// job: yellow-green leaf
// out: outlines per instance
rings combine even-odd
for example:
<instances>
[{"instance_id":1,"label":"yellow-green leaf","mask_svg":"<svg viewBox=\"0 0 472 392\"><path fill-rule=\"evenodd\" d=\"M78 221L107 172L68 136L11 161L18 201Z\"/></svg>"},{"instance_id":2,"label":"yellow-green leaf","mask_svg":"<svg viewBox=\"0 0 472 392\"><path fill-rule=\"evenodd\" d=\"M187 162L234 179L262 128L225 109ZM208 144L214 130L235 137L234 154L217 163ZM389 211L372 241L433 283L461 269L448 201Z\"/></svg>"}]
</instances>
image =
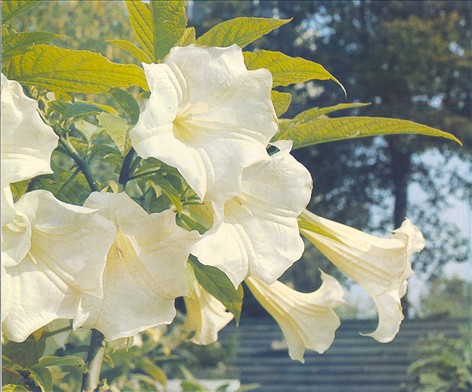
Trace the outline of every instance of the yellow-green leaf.
<instances>
[{"instance_id":1,"label":"yellow-green leaf","mask_svg":"<svg viewBox=\"0 0 472 392\"><path fill-rule=\"evenodd\" d=\"M32 0L16 1L10 0L8 1L2 1L2 23L6 23L10 19L17 15L38 4L42 1L40 0Z\"/></svg>"},{"instance_id":2,"label":"yellow-green leaf","mask_svg":"<svg viewBox=\"0 0 472 392\"><path fill-rule=\"evenodd\" d=\"M201 286L209 293L221 302L235 317L238 324L239 322L244 294L241 284L237 290L236 290L226 274L219 269L215 267L201 264L197 258L191 255L189 259L189 264L193 269L196 278Z\"/></svg>"},{"instance_id":3,"label":"yellow-green leaf","mask_svg":"<svg viewBox=\"0 0 472 392\"><path fill-rule=\"evenodd\" d=\"M175 46L185 47L186 46L193 44L195 44L196 40L196 32L194 27L190 27L185 30L184 33Z\"/></svg>"},{"instance_id":4,"label":"yellow-green leaf","mask_svg":"<svg viewBox=\"0 0 472 392\"><path fill-rule=\"evenodd\" d=\"M287 86L293 84L305 82L311 80L331 80L337 83L345 91L341 83L320 64L298 57L294 58L279 52L262 50L255 52L244 52L245 61L247 68L252 70L262 68L266 68L272 73L273 79L273 86Z\"/></svg>"},{"instance_id":5,"label":"yellow-green leaf","mask_svg":"<svg viewBox=\"0 0 472 392\"><path fill-rule=\"evenodd\" d=\"M184 34L187 22L185 11L185 0L176 0L172 1L158 0L151 0L149 5L145 4L141 1L127 0L126 4L130 17L130 21L138 41L147 55L152 61L157 63L163 59Z\"/></svg>"},{"instance_id":6,"label":"yellow-green leaf","mask_svg":"<svg viewBox=\"0 0 472 392\"><path fill-rule=\"evenodd\" d=\"M108 42L116 46L117 46L126 51L136 58L139 62L150 63L152 62L146 53L145 53L133 43L126 40L108 40L105 42Z\"/></svg>"},{"instance_id":7,"label":"yellow-green leaf","mask_svg":"<svg viewBox=\"0 0 472 392\"><path fill-rule=\"evenodd\" d=\"M454 135L431 127L406 120L376 117L345 117L335 118L321 117L315 120L296 125L291 124L290 120L280 124L281 132L276 136L275 140L285 139L292 140L294 149L316 144L349 139L372 136L400 134L418 134L422 135L447 138L463 145Z\"/></svg>"},{"instance_id":8,"label":"yellow-green leaf","mask_svg":"<svg viewBox=\"0 0 472 392\"><path fill-rule=\"evenodd\" d=\"M128 133L130 126L126 120L118 116L107 113L102 113L96 117L100 124L113 140L123 156L129 151L130 147L128 137Z\"/></svg>"},{"instance_id":9,"label":"yellow-green leaf","mask_svg":"<svg viewBox=\"0 0 472 392\"><path fill-rule=\"evenodd\" d=\"M292 95L289 93L280 92L276 91L272 91L271 94L272 99L274 107L276 114L278 117L285 113L288 109L290 105L292 99Z\"/></svg>"},{"instance_id":10,"label":"yellow-green leaf","mask_svg":"<svg viewBox=\"0 0 472 392\"><path fill-rule=\"evenodd\" d=\"M281 20L269 18L241 17L225 21L215 26L198 38L196 42L198 45L209 46L217 46L224 47L236 44L243 48L264 35L280 27L285 24L289 23L292 19Z\"/></svg>"},{"instance_id":11,"label":"yellow-green leaf","mask_svg":"<svg viewBox=\"0 0 472 392\"><path fill-rule=\"evenodd\" d=\"M29 392L28 389L21 385L12 384L8 384L3 386L2 387L2 392Z\"/></svg>"},{"instance_id":12,"label":"yellow-green leaf","mask_svg":"<svg viewBox=\"0 0 472 392\"><path fill-rule=\"evenodd\" d=\"M164 371L152 361L148 358L143 356L138 359L137 367L142 369L146 373L150 375L154 380L158 382L165 387L168 381Z\"/></svg>"},{"instance_id":13,"label":"yellow-green leaf","mask_svg":"<svg viewBox=\"0 0 472 392\"><path fill-rule=\"evenodd\" d=\"M42 366L36 365L31 368L30 371L29 378L34 381L35 384L40 388L41 392L51 392L53 389L52 377L50 372L47 368Z\"/></svg>"},{"instance_id":14,"label":"yellow-green leaf","mask_svg":"<svg viewBox=\"0 0 472 392\"><path fill-rule=\"evenodd\" d=\"M338 104L333 106L318 108L319 107L312 108L298 114L292 121L293 123L300 124L312 121L330 113L338 111L361 107L369 105L368 103L347 103L343 104Z\"/></svg>"},{"instance_id":15,"label":"yellow-green leaf","mask_svg":"<svg viewBox=\"0 0 472 392\"><path fill-rule=\"evenodd\" d=\"M30 47L36 44L42 44L47 43L55 39L62 38L67 38L63 36L46 32L22 32L20 33L15 33L7 34L2 36L2 60L4 64L8 62L13 56L25 53L30 50Z\"/></svg>"},{"instance_id":16,"label":"yellow-green leaf","mask_svg":"<svg viewBox=\"0 0 472 392\"><path fill-rule=\"evenodd\" d=\"M46 45L36 45L23 55L15 56L6 67L4 72L9 79L17 80L21 83L43 87L52 91L65 94L69 92L84 93L103 93L114 87L121 87L138 86L144 89L148 89L147 82L143 70L137 66L112 63L100 54L81 50L72 50Z\"/></svg>"}]
</instances>

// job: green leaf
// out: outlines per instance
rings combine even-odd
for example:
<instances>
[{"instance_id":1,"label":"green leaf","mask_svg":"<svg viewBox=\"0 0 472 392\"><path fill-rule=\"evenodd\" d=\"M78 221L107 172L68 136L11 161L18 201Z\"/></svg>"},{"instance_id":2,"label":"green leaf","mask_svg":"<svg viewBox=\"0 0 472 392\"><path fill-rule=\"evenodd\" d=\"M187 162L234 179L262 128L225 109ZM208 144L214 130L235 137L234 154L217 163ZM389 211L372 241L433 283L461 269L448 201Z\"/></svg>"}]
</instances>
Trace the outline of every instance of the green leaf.
<instances>
[{"instance_id":1,"label":"green leaf","mask_svg":"<svg viewBox=\"0 0 472 392\"><path fill-rule=\"evenodd\" d=\"M50 103L52 108L62 113L65 118L81 117L85 117L95 115L106 111L103 108L99 107L94 104L83 102L77 102L71 103L63 101L54 101Z\"/></svg>"},{"instance_id":2,"label":"green leaf","mask_svg":"<svg viewBox=\"0 0 472 392\"><path fill-rule=\"evenodd\" d=\"M17 80L21 83L43 87L52 91L65 94L69 92L86 93L103 93L114 87L121 87L138 86L144 89L148 89L146 79L142 69L134 65L125 65L112 63L100 54L87 51L63 49L58 47L46 45L36 45L27 53L13 57L4 71L9 79Z\"/></svg>"},{"instance_id":3,"label":"green leaf","mask_svg":"<svg viewBox=\"0 0 472 392\"><path fill-rule=\"evenodd\" d=\"M41 390L41 392L51 392L53 389L52 377L50 371L45 367L37 365L32 367L29 372L31 372L29 376Z\"/></svg>"},{"instance_id":4,"label":"green leaf","mask_svg":"<svg viewBox=\"0 0 472 392\"><path fill-rule=\"evenodd\" d=\"M138 121L140 113L140 109L138 104L132 95L125 91L121 89L116 88L109 91L109 92L119 105L121 106L128 116L132 125L136 124Z\"/></svg>"},{"instance_id":5,"label":"green leaf","mask_svg":"<svg viewBox=\"0 0 472 392\"><path fill-rule=\"evenodd\" d=\"M34 337L30 336L28 339L21 343L9 342L2 345L2 355L6 356L10 360L21 366L25 367L29 367L36 363L43 353L45 348L45 338L38 342L34 341Z\"/></svg>"},{"instance_id":6,"label":"green leaf","mask_svg":"<svg viewBox=\"0 0 472 392\"><path fill-rule=\"evenodd\" d=\"M22 54L28 52L30 49L30 47L36 44L41 44L48 43L55 39L62 38L66 38L63 36L46 32L21 32L19 33L3 34L2 39L2 60L4 64L8 62L13 56Z\"/></svg>"},{"instance_id":7,"label":"green leaf","mask_svg":"<svg viewBox=\"0 0 472 392\"><path fill-rule=\"evenodd\" d=\"M271 94L272 100L276 114L279 117L287 111L290 105L292 99L292 95L289 93L280 92L276 91L272 91Z\"/></svg>"},{"instance_id":8,"label":"green leaf","mask_svg":"<svg viewBox=\"0 0 472 392\"><path fill-rule=\"evenodd\" d=\"M45 356L39 359L39 365L47 367L54 366L68 366L81 367L85 367L85 363L83 359L79 357L70 355L68 356Z\"/></svg>"},{"instance_id":9,"label":"green leaf","mask_svg":"<svg viewBox=\"0 0 472 392\"><path fill-rule=\"evenodd\" d=\"M107 113L103 113L96 117L100 124L113 140L124 157L131 147L128 140L128 133L130 126L126 120L118 116Z\"/></svg>"},{"instance_id":10,"label":"green leaf","mask_svg":"<svg viewBox=\"0 0 472 392\"><path fill-rule=\"evenodd\" d=\"M293 58L279 52L261 50L256 52L244 52L245 63L248 69L252 70L262 68L266 68L272 73L273 79L273 87L280 86L287 86L292 84L301 83L311 80L331 80L337 83L345 91L341 83L321 65L299 57Z\"/></svg>"},{"instance_id":11,"label":"green leaf","mask_svg":"<svg viewBox=\"0 0 472 392\"><path fill-rule=\"evenodd\" d=\"M201 286L209 293L221 302L235 317L237 323L239 323L243 298L244 295L242 285L236 290L227 275L216 267L204 265L199 262L197 258L191 255L189 258L189 262L192 267L196 278Z\"/></svg>"},{"instance_id":12,"label":"green leaf","mask_svg":"<svg viewBox=\"0 0 472 392\"><path fill-rule=\"evenodd\" d=\"M182 204L178 190L165 178L161 177L157 182L157 184L150 182L155 191L157 197L159 197L162 192L167 196L170 201L176 208L179 216L182 211Z\"/></svg>"},{"instance_id":13,"label":"green leaf","mask_svg":"<svg viewBox=\"0 0 472 392\"><path fill-rule=\"evenodd\" d=\"M165 57L173 46L177 43L184 33L186 28L187 20L185 12L185 0L166 1L162 0L151 0L149 5L145 4L140 1L127 0L126 5L129 13L130 19L135 35L143 50L152 61L157 63Z\"/></svg>"},{"instance_id":14,"label":"green leaf","mask_svg":"<svg viewBox=\"0 0 472 392\"><path fill-rule=\"evenodd\" d=\"M241 17L225 21L213 27L203 35L197 39L196 43L199 45L208 46L217 46L224 47L236 44L243 48L264 35L280 27L285 24L289 23L292 19L281 20L269 18Z\"/></svg>"},{"instance_id":15,"label":"green leaf","mask_svg":"<svg viewBox=\"0 0 472 392\"><path fill-rule=\"evenodd\" d=\"M334 118L322 117L311 121L305 122L298 125L290 126L290 122L281 123L282 132L277 136L276 140L284 139L293 140L293 149L299 148L315 144L363 137L384 135L403 134L418 134L422 135L447 138L463 145L454 135L428 126L405 120L377 117L346 117Z\"/></svg>"},{"instance_id":16,"label":"green leaf","mask_svg":"<svg viewBox=\"0 0 472 392\"><path fill-rule=\"evenodd\" d=\"M2 23L5 23L12 18L21 13L33 7L41 2L41 0L33 0L17 1L9 0L7 1L2 1Z\"/></svg>"},{"instance_id":17,"label":"green leaf","mask_svg":"<svg viewBox=\"0 0 472 392\"><path fill-rule=\"evenodd\" d=\"M154 380L158 382L162 385L165 386L167 385L167 378L163 370L147 357L140 357L138 363L137 362L137 367L141 368L144 372L150 375Z\"/></svg>"},{"instance_id":18,"label":"green leaf","mask_svg":"<svg viewBox=\"0 0 472 392\"><path fill-rule=\"evenodd\" d=\"M190 27L185 29L184 33L175 46L185 47L186 46L197 43L196 42L196 32L194 27Z\"/></svg>"},{"instance_id":19,"label":"green leaf","mask_svg":"<svg viewBox=\"0 0 472 392\"><path fill-rule=\"evenodd\" d=\"M333 106L320 108L317 107L309 109L299 114L292 120L287 120L297 124L305 123L320 118L320 117L333 112L355 108L367 106L370 104L368 103L348 103L346 104L338 104Z\"/></svg>"},{"instance_id":20,"label":"green leaf","mask_svg":"<svg viewBox=\"0 0 472 392\"><path fill-rule=\"evenodd\" d=\"M27 388L21 385L11 384L7 384L9 385L3 385L2 388L2 392L29 392Z\"/></svg>"},{"instance_id":21,"label":"green leaf","mask_svg":"<svg viewBox=\"0 0 472 392\"><path fill-rule=\"evenodd\" d=\"M133 43L125 40L108 40L105 42L108 42L116 46L117 46L126 51L132 55L140 62L148 63L152 63L152 62L148 55L145 53L138 47Z\"/></svg>"}]
</instances>

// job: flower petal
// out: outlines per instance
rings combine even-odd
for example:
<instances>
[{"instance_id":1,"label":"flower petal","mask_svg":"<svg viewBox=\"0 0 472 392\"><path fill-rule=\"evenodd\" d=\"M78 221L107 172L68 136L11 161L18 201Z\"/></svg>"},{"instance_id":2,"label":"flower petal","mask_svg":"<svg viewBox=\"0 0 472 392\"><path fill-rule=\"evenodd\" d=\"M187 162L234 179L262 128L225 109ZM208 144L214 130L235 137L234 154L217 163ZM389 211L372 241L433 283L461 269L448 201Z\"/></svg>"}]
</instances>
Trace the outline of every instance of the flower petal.
<instances>
[{"instance_id":1,"label":"flower petal","mask_svg":"<svg viewBox=\"0 0 472 392\"><path fill-rule=\"evenodd\" d=\"M312 182L309 172L286 151L280 151L268 159L259 162L245 169L242 178L242 190L240 194L225 203L223 223L216 229L207 233L204 237L192 250L202 263L220 268L226 273L236 287L249 275L260 278L266 283L272 283L303 254L304 245L299 233L297 217L307 204L311 196Z\"/></svg>"},{"instance_id":2,"label":"flower petal","mask_svg":"<svg viewBox=\"0 0 472 392\"><path fill-rule=\"evenodd\" d=\"M18 82L8 80L2 73L2 92L1 96L2 118L1 146L2 164L2 188L10 183L28 179L41 174L52 173L50 162L52 151L57 147L58 139L51 127L45 124L37 111L38 105L36 101L26 96Z\"/></svg>"},{"instance_id":3,"label":"flower petal","mask_svg":"<svg viewBox=\"0 0 472 392\"><path fill-rule=\"evenodd\" d=\"M143 157L154 157L178 169L182 175L202 200L207 194L210 200L222 202L239 193L242 169L266 155L265 147L277 130L275 114L270 95L272 80L270 72L266 70L247 71L241 49L234 45L228 48L207 48L192 46L172 49L164 64L144 65L151 92L151 97L137 124L130 132L132 143L138 154Z\"/></svg>"},{"instance_id":4,"label":"flower petal","mask_svg":"<svg viewBox=\"0 0 472 392\"><path fill-rule=\"evenodd\" d=\"M77 310L81 292L89 292L95 295L102 295L101 281L107 252L114 237L114 228L111 222L95 214L93 210L66 204L56 200L50 192L39 190L25 194L15 205L17 215L14 221L1 228L7 246L5 250L12 262L4 265L5 291L2 291L2 304L6 304L6 309L2 316L2 328L7 338L16 342L24 341L30 334L54 320L64 318L73 318Z\"/></svg>"},{"instance_id":5,"label":"flower petal","mask_svg":"<svg viewBox=\"0 0 472 392\"><path fill-rule=\"evenodd\" d=\"M188 297L184 297L187 310L187 317L183 328L196 333L191 340L195 344L205 345L213 343L218 340L218 332L226 326L234 317L230 312L227 312L225 306L201 287L195 279Z\"/></svg>"},{"instance_id":6,"label":"flower petal","mask_svg":"<svg viewBox=\"0 0 472 392\"><path fill-rule=\"evenodd\" d=\"M85 206L98 209L98 212L114 222L117 228L117 235L108 256L103 282L104 294L102 299L87 295L83 296L80 310L74 322L74 329L83 326L89 328L97 328L110 340L134 335L153 326L170 323L175 316L174 298L187 294L186 267L190 247L198 237L197 232L188 232L176 225L174 213L170 210L159 214L148 214L125 193L115 194L94 192L86 201Z\"/></svg>"},{"instance_id":7,"label":"flower petal","mask_svg":"<svg viewBox=\"0 0 472 392\"><path fill-rule=\"evenodd\" d=\"M278 323L287 341L289 348L289 354L292 359L304 362L304 351L308 349L322 353L328 349L333 342L335 333L340 324L339 318L333 309L344 303L342 288L335 278L321 271L323 283L319 289L311 293L304 293L298 292L277 281L269 285L254 277L247 278L246 283L256 298Z\"/></svg>"},{"instance_id":8,"label":"flower petal","mask_svg":"<svg viewBox=\"0 0 472 392\"><path fill-rule=\"evenodd\" d=\"M332 262L341 270L358 283L371 295L379 313L379 324L375 332L369 335L381 342L389 342L395 337L403 317L400 299L406 292L407 279L412 273L410 259L412 253L420 251L424 246L424 239L419 230L408 219L403 223L402 227L394 231L393 238L381 238L367 234L355 229L317 216L306 211L300 216L303 220L309 223L313 229L302 228L301 232L310 241Z\"/></svg>"}]
</instances>

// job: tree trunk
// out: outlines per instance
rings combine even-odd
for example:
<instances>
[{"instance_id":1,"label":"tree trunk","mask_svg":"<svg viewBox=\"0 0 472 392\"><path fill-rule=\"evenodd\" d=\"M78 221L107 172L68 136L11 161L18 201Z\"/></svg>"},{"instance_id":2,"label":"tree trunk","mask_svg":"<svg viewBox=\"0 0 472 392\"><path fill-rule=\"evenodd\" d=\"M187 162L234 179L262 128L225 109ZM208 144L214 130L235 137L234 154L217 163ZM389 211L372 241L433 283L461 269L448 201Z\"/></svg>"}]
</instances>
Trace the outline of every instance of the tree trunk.
<instances>
[{"instance_id":1,"label":"tree trunk","mask_svg":"<svg viewBox=\"0 0 472 392\"><path fill-rule=\"evenodd\" d=\"M411 170L411 153L408 147L405 146L404 142L391 138L387 139L390 155L391 175L393 186L392 192L394 199L394 207L393 216L394 228L399 228L407 215L408 203L408 188ZM410 308L408 300L405 295L402 299L402 306L405 317L408 318Z\"/></svg>"}]
</instances>

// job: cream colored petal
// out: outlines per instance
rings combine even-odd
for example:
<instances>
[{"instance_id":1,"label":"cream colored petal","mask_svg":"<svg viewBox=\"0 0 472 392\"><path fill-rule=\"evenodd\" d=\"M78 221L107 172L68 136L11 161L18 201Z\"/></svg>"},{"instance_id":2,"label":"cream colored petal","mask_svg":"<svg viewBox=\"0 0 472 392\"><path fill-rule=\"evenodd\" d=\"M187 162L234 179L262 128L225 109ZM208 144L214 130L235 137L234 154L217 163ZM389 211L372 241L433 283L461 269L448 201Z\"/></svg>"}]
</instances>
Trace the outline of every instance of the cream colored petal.
<instances>
[{"instance_id":1,"label":"cream colored petal","mask_svg":"<svg viewBox=\"0 0 472 392\"><path fill-rule=\"evenodd\" d=\"M156 288L155 284L144 269L131 240L121 233L118 233L116 242L112 246L108 256L103 282L103 299L87 295L82 296L81 306L74 320L74 330L80 327L95 328L102 332L109 341L124 337L132 336L144 330L159 324L169 324L174 318L176 313L174 305L174 300L162 297Z\"/></svg>"},{"instance_id":2,"label":"cream colored petal","mask_svg":"<svg viewBox=\"0 0 472 392\"><path fill-rule=\"evenodd\" d=\"M2 266L9 267L16 265L21 262L30 250L31 246L31 225L29 219L22 212L17 211L13 220L9 223L1 227L1 245L2 243L1 260Z\"/></svg>"},{"instance_id":3,"label":"cream colored petal","mask_svg":"<svg viewBox=\"0 0 472 392\"><path fill-rule=\"evenodd\" d=\"M101 282L105 265L106 256L115 236L115 227L109 220L105 219L90 209L64 203L56 199L50 192L42 190L27 193L14 205L18 211L26 216L31 226L31 246L29 252L30 256L34 263L40 264L42 270L48 269L51 273L56 275L69 286L80 292L85 292L98 296L102 295Z\"/></svg>"},{"instance_id":4,"label":"cream colored petal","mask_svg":"<svg viewBox=\"0 0 472 392\"><path fill-rule=\"evenodd\" d=\"M419 230L406 219L401 228L394 231L393 238L381 238L367 234L353 228L316 216L306 210L300 217L311 224L315 230L301 229L301 233L309 240L332 262L340 269L362 286L372 297L379 313L379 324L377 330L368 335L382 342L387 342L392 340L397 332L403 316L399 299L406 293L407 278L412 274L410 259L411 254L423 248L424 240Z\"/></svg>"},{"instance_id":5,"label":"cream colored petal","mask_svg":"<svg viewBox=\"0 0 472 392\"><path fill-rule=\"evenodd\" d=\"M270 284L281 276L285 270L301 257L305 246L299 233L297 217L307 204L311 196L312 182L309 172L286 151L281 151L268 159L264 159L246 169L242 176L242 193L225 203L223 223L217 230L206 233L204 237L192 250L202 263L217 267L226 273L236 287L249 275L257 277Z\"/></svg>"},{"instance_id":6,"label":"cream colored petal","mask_svg":"<svg viewBox=\"0 0 472 392\"><path fill-rule=\"evenodd\" d=\"M0 206L1 210L1 219L0 217L1 227L7 224L13 220L15 216L14 204L12 192L9 183L4 186L2 181L1 188L1 202Z\"/></svg>"},{"instance_id":7,"label":"cream colored petal","mask_svg":"<svg viewBox=\"0 0 472 392\"><path fill-rule=\"evenodd\" d=\"M7 313L2 321L2 330L7 339L17 342L23 342L30 334L54 320L64 318L73 318L79 302L80 293L74 290L42 263L38 263L28 255L21 263L13 267L7 267L5 270L10 280L6 294L2 293L2 306L5 302L10 305Z\"/></svg>"},{"instance_id":8,"label":"cream colored petal","mask_svg":"<svg viewBox=\"0 0 472 392\"><path fill-rule=\"evenodd\" d=\"M175 316L174 298L187 294L187 286L185 269L190 247L198 237L197 232L188 232L176 225L174 212L169 211L149 215L125 193L113 194L95 192L87 199L85 206L92 208L97 208L99 213L113 221L117 228L117 237L108 255L103 282L104 294L102 299L86 295L82 299L81 308L74 321L74 327L98 328L110 340L134 335L153 326L170 323Z\"/></svg>"},{"instance_id":9,"label":"cream colored petal","mask_svg":"<svg viewBox=\"0 0 472 392\"><path fill-rule=\"evenodd\" d=\"M83 206L98 209L98 213L114 222L117 227L117 231L129 238L130 242L139 258L140 269L150 279L149 283L159 295L172 299L180 296L187 295L187 284L185 276L186 266L190 248L200 237L197 231L189 232L176 224L176 214L172 211L168 210L158 214L149 214L136 203L125 193L114 194L93 192Z\"/></svg>"},{"instance_id":10,"label":"cream colored petal","mask_svg":"<svg viewBox=\"0 0 472 392\"><path fill-rule=\"evenodd\" d=\"M234 317L230 312L227 312L225 306L201 287L195 279L189 296L184 298L187 311L187 317L183 328L194 333L191 341L196 344L205 345L213 343L218 340L218 332L226 326Z\"/></svg>"},{"instance_id":11,"label":"cream colored petal","mask_svg":"<svg viewBox=\"0 0 472 392\"><path fill-rule=\"evenodd\" d=\"M11 183L31 178L41 174L52 173L50 162L52 151L57 147L58 139L51 127L45 124L37 111L38 107L37 102L25 95L20 84L15 81L10 81L2 74L1 115L1 151L2 173L2 186Z\"/></svg>"},{"instance_id":12,"label":"cream colored petal","mask_svg":"<svg viewBox=\"0 0 472 392\"><path fill-rule=\"evenodd\" d=\"M175 166L201 199L207 196L210 200L222 202L239 192L242 169L266 155L265 147L277 130L275 114L271 99L272 76L267 70L247 71L241 49L234 45L228 48L206 48L194 46L172 49L164 64L145 65L146 74L151 90L151 97L136 126L130 133L133 146L140 156L157 158L170 165Z\"/></svg>"},{"instance_id":13,"label":"cream colored petal","mask_svg":"<svg viewBox=\"0 0 472 392\"><path fill-rule=\"evenodd\" d=\"M304 362L304 355L306 348L322 353L328 349L333 342L335 333L340 324L339 319L333 309L344 303L342 286L331 276L322 272L323 284L319 289L311 293L304 293L298 292L277 281L269 285L254 277L247 278L246 283L256 298L278 323L287 341L289 349L289 354L292 359Z\"/></svg>"}]
</instances>

